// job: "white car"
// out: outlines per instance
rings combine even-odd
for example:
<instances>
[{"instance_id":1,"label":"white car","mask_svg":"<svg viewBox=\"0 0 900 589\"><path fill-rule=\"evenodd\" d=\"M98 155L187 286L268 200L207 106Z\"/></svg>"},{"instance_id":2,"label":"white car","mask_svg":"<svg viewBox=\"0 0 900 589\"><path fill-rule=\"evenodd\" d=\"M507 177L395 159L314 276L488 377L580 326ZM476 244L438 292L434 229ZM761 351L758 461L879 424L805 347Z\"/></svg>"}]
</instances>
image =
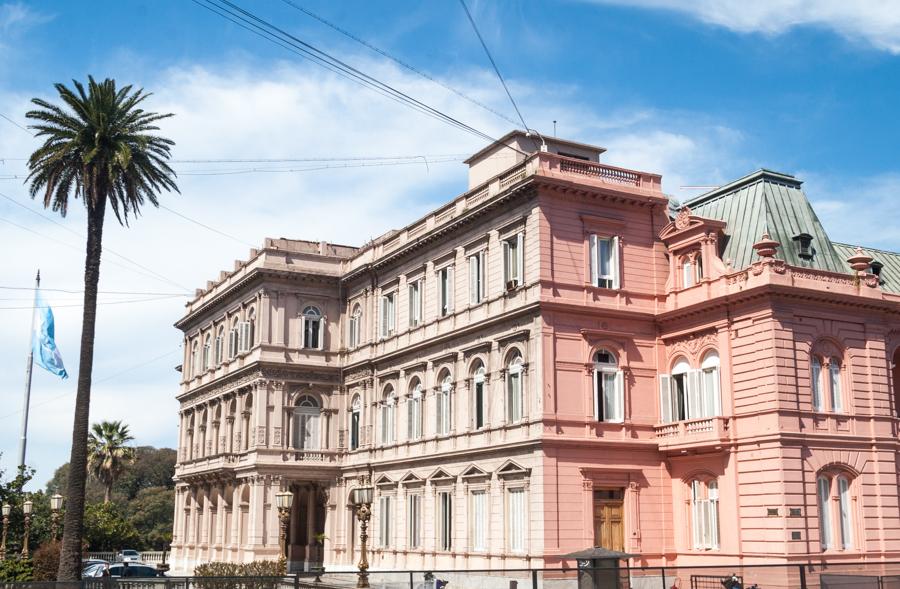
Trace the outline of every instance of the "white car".
<instances>
[{"instance_id":1,"label":"white car","mask_svg":"<svg viewBox=\"0 0 900 589\"><path fill-rule=\"evenodd\" d=\"M116 560L120 562L139 562L141 559L140 554L138 551L130 549L125 549L120 551L118 555Z\"/></svg>"}]
</instances>

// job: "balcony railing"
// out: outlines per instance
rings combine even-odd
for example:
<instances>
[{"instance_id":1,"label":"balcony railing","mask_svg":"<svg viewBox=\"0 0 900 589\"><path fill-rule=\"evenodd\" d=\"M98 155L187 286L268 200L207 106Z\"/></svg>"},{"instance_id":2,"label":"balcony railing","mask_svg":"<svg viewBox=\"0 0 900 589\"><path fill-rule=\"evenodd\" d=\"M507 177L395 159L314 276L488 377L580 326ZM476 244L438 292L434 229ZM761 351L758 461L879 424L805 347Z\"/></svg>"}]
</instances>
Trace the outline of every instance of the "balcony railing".
<instances>
[{"instance_id":1,"label":"balcony railing","mask_svg":"<svg viewBox=\"0 0 900 589\"><path fill-rule=\"evenodd\" d=\"M683 450L722 445L729 439L729 417L717 416L655 425L655 436L659 444L660 450Z\"/></svg>"}]
</instances>

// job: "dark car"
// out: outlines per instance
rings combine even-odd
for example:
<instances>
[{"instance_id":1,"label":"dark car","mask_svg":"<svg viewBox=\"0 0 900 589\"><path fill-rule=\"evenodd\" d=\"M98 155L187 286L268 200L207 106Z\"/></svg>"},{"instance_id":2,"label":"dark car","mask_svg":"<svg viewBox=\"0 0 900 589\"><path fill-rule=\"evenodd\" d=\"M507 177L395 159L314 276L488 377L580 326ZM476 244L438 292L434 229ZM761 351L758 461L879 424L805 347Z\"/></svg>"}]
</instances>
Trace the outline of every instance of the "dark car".
<instances>
[{"instance_id":1,"label":"dark car","mask_svg":"<svg viewBox=\"0 0 900 589\"><path fill-rule=\"evenodd\" d=\"M108 576L114 578L150 578L162 576L153 566L142 563L132 563L118 563L107 565L95 565L85 568L83 578L98 578Z\"/></svg>"}]
</instances>

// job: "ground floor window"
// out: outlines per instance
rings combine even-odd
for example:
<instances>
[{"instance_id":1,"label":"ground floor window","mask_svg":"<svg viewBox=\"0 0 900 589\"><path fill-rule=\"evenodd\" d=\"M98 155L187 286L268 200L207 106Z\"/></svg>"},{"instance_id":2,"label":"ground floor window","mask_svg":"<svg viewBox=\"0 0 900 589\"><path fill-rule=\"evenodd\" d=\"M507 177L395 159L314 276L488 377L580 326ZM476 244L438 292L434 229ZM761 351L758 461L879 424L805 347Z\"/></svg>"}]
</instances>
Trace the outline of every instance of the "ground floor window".
<instances>
[{"instance_id":1,"label":"ground floor window","mask_svg":"<svg viewBox=\"0 0 900 589\"><path fill-rule=\"evenodd\" d=\"M716 480L705 480L696 479L691 481L691 513L693 549L698 550L714 550L719 548L718 499L718 486Z\"/></svg>"}]
</instances>

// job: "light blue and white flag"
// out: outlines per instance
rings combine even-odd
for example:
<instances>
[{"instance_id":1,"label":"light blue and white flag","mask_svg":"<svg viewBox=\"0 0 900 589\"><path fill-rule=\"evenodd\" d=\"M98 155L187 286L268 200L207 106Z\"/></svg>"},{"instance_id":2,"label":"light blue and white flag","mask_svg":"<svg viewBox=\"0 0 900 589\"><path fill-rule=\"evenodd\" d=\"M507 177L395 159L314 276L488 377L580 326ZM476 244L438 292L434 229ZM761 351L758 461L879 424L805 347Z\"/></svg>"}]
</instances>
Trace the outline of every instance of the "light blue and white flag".
<instances>
[{"instance_id":1,"label":"light blue and white flag","mask_svg":"<svg viewBox=\"0 0 900 589\"><path fill-rule=\"evenodd\" d=\"M54 318L51 308L44 301L38 290L35 300L35 331L33 335L33 350L34 360L37 364L50 372L64 378L68 378L61 356L55 341L55 333Z\"/></svg>"}]
</instances>

